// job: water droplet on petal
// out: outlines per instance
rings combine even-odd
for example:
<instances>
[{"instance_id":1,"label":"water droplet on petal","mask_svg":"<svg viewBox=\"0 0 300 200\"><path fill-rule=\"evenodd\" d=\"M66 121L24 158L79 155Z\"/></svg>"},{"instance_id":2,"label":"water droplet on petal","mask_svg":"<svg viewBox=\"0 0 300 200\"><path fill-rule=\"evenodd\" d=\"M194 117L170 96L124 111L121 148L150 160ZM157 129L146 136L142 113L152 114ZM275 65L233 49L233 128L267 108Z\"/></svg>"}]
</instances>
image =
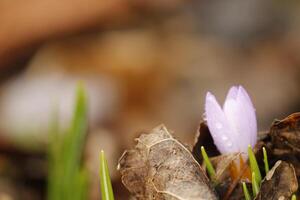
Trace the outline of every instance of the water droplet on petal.
<instances>
[{"instance_id":1,"label":"water droplet on petal","mask_svg":"<svg viewBox=\"0 0 300 200\"><path fill-rule=\"evenodd\" d=\"M226 136L222 136L222 140L225 141L229 140L228 139L228 137Z\"/></svg>"},{"instance_id":2,"label":"water droplet on petal","mask_svg":"<svg viewBox=\"0 0 300 200\"><path fill-rule=\"evenodd\" d=\"M227 145L228 147L232 147L234 145L230 142L228 142Z\"/></svg>"},{"instance_id":3,"label":"water droplet on petal","mask_svg":"<svg viewBox=\"0 0 300 200\"><path fill-rule=\"evenodd\" d=\"M217 122L215 125L217 129L222 129L222 127L223 127L221 123Z\"/></svg>"}]
</instances>

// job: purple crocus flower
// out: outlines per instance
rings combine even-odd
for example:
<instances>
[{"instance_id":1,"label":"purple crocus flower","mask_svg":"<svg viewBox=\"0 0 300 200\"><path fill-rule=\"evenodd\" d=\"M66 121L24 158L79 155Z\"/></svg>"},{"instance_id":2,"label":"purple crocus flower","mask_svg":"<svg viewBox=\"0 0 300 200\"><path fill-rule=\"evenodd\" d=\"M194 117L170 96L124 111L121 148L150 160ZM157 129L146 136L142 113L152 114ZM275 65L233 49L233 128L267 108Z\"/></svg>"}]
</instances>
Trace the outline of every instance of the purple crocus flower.
<instances>
[{"instance_id":1,"label":"purple crocus flower","mask_svg":"<svg viewBox=\"0 0 300 200\"><path fill-rule=\"evenodd\" d=\"M214 142L218 149L222 154L238 152L247 152L248 145L255 146L257 139L257 123L256 119L255 110L251 101L250 97L242 86L233 86L229 91L222 109L216 99L214 95L208 92L206 96L205 107L205 113L208 127L210 131L213 138Z\"/></svg>"}]
</instances>

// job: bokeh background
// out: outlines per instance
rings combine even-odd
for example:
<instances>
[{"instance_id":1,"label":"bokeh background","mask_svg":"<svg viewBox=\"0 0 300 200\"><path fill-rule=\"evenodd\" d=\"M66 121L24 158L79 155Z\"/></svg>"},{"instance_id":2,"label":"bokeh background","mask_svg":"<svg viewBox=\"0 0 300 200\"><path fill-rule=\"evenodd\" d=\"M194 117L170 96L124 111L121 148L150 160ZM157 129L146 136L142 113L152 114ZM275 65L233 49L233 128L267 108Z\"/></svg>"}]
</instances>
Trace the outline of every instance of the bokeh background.
<instances>
[{"instance_id":1,"label":"bokeh background","mask_svg":"<svg viewBox=\"0 0 300 200\"><path fill-rule=\"evenodd\" d=\"M36 200L45 199L47 179L47 148L49 123L54 112L58 107L59 118L63 127L68 127L74 106L76 83L80 80L84 82L89 97L89 128L84 155L84 163L90 175L89 199L99 199L98 158L101 149L105 150L109 163L116 199L128 199L128 194L122 185L116 168L118 159L124 150L133 147L135 138L142 132L149 130L162 123L174 131L174 135L183 142L191 145L197 128L203 116L205 95L208 90L216 95L221 104L229 88L233 85L243 85L251 96L257 112L259 131L267 130L275 118L282 118L289 114L300 110L300 1L258 0L229 0L225 1L183 0L29 0L0 0L0 7L0 200Z\"/></svg>"}]
</instances>

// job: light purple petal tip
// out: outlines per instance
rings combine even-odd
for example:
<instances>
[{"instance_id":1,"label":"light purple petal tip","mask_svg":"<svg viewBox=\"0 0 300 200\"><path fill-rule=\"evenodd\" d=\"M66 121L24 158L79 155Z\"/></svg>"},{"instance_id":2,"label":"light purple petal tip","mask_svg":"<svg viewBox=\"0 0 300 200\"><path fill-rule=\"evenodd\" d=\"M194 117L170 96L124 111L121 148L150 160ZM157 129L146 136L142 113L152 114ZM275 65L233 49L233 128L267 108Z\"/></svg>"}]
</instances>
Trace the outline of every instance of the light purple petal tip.
<instances>
[{"instance_id":1,"label":"light purple petal tip","mask_svg":"<svg viewBox=\"0 0 300 200\"><path fill-rule=\"evenodd\" d=\"M206 96L205 109L207 123L215 144L220 151L220 152L225 153L229 153L238 151L237 147L236 146L236 141L233 141L232 132L231 128L222 109L219 104L215 98L212 94L208 92Z\"/></svg>"},{"instance_id":2,"label":"light purple petal tip","mask_svg":"<svg viewBox=\"0 0 300 200\"><path fill-rule=\"evenodd\" d=\"M230 99L236 99L238 94L239 88L236 86L232 86L227 94L225 102Z\"/></svg>"},{"instance_id":3,"label":"light purple petal tip","mask_svg":"<svg viewBox=\"0 0 300 200\"><path fill-rule=\"evenodd\" d=\"M251 100L248 94L245 89L241 86L239 87L238 100L243 107L242 109L245 111L245 116L242 118L247 121L248 127L248 133L250 137L250 144L253 148L257 141L257 122L256 118L255 109Z\"/></svg>"}]
</instances>

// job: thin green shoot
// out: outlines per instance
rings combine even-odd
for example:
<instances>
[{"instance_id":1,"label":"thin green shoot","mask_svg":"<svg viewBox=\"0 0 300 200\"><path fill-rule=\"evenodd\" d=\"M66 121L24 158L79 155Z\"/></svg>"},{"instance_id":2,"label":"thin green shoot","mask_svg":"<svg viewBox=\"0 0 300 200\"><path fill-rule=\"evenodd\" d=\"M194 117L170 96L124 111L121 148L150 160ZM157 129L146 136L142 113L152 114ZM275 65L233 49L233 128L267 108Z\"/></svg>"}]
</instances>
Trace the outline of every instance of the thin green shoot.
<instances>
[{"instance_id":1,"label":"thin green shoot","mask_svg":"<svg viewBox=\"0 0 300 200\"><path fill-rule=\"evenodd\" d=\"M47 199L50 200L82 200L87 199L88 181L87 173L82 165L82 153L85 141L85 136L87 132L87 110L85 90L80 84L77 88L76 101L72 121L69 128L66 130L61 130L57 113L55 113L54 119L51 124L49 136L49 167Z\"/></svg>"},{"instance_id":2,"label":"thin green shoot","mask_svg":"<svg viewBox=\"0 0 300 200\"><path fill-rule=\"evenodd\" d=\"M214 179L216 172L215 174L215 169L213 167L212 163L211 163L207 154L204 147L202 145L201 148L201 153L204 160L204 162L206 166L208 173L211 179Z\"/></svg>"},{"instance_id":3,"label":"thin green shoot","mask_svg":"<svg viewBox=\"0 0 300 200\"><path fill-rule=\"evenodd\" d=\"M265 170L266 175L269 171L269 167L267 153L265 147L261 148L263 149L263 157L265 169Z\"/></svg>"},{"instance_id":4,"label":"thin green shoot","mask_svg":"<svg viewBox=\"0 0 300 200\"><path fill-rule=\"evenodd\" d=\"M103 149L100 153L100 184L101 188L102 200L114 200L113 190L112 188L111 181L109 173L109 171L106 158L105 159L105 155Z\"/></svg>"},{"instance_id":5,"label":"thin green shoot","mask_svg":"<svg viewBox=\"0 0 300 200\"><path fill-rule=\"evenodd\" d=\"M297 198L295 194L293 194L291 200L297 200Z\"/></svg>"},{"instance_id":6,"label":"thin green shoot","mask_svg":"<svg viewBox=\"0 0 300 200\"><path fill-rule=\"evenodd\" d=\"M251 196L250 195L247 187L245 182L242 182L243 192L244 192L245 200L251 200Z\"/></svg>"},{"instance_id":7,"label":"thin green shoot","mask_svg":"<svg viewBox=\"0 0 300 200\"><path fill-rule=\"evenodd\" d=\"M257 182L256 181L256 177L255 172L252 172L252 187L253 195L255 198L258 193L259 191L259 186Z\"/></svg>"},{"instance_id":8,"label":"thin green shoot","mask_svg":"<svg viewBox=\"0 0 300 200\"><path fill-rule=\"evenodd\" d=\"M252 174L254 171L255 176L255 180L258 186L259 185L260 185L262 179L259 167L258 166L256 158L250 145L248 147L248 151L250 166ZM252 181L253 183L253 180Z\"/></svg>"}]
</instances>

